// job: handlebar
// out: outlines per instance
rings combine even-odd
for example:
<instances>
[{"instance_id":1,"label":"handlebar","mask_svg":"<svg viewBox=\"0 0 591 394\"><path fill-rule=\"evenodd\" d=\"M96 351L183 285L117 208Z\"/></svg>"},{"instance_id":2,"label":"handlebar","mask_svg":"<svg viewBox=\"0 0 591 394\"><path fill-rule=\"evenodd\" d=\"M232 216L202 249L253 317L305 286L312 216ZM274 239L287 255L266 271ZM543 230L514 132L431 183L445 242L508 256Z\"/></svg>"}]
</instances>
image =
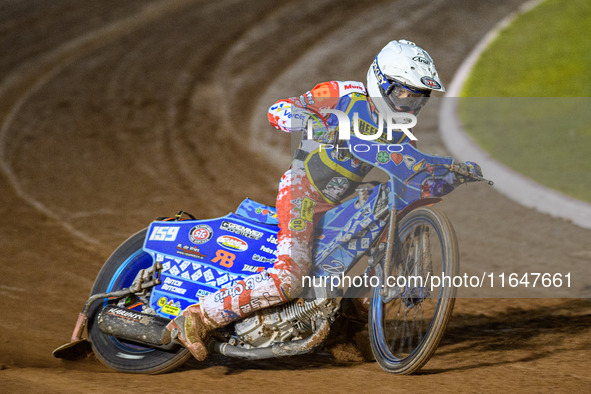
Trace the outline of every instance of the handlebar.
<instances>
[{"instance_id":1,"label":"handlebar","mask_svg":"<svg viewBox=\"0 0 591 394\"><path fill-rule=\"evenodd\" d=\"M433 174L435 168L439 166L445 168L449 171L475 181L481 181L485 182L490 186L494 185L494 182L478 175L469 172L465 170L456 164L437 164L433 165L428 165L414 174L409 177L406 181L407 182L416 176L423 172L427 171Z\"/></svg>"},{"instance_id":2,"label":"handlebar","mask_svg":"<svg viewBox=\"0 0 591 394\"><path fill-rule=\"evenodd\" d=\"M441 165L446 168L451 172L456 173L465 177L478 181L486 182L488 185L493 186L494 182L478 175L471 173L470 172L463 169L459 166L460 165L454 164L448 165L446 164Z\"/></svg>"}]
</instances>

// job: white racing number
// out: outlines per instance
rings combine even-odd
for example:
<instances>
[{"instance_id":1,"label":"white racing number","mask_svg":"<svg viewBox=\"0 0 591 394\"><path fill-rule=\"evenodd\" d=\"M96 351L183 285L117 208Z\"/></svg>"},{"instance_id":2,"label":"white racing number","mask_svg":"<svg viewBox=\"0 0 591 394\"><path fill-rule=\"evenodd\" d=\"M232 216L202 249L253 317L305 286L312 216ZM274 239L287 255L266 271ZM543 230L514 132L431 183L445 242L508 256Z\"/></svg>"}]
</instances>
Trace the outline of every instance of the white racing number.
<instances>
[{"instance_id":1,"label":"white racing number","mask_svg":"<svg viewBox=\"0 0 591 394\"><path fill-rule=\"evenodd\" d=\"M148 240L155 241L175 241L180 227L159 226L155 226Z\"/></svg>"}]
</instances>

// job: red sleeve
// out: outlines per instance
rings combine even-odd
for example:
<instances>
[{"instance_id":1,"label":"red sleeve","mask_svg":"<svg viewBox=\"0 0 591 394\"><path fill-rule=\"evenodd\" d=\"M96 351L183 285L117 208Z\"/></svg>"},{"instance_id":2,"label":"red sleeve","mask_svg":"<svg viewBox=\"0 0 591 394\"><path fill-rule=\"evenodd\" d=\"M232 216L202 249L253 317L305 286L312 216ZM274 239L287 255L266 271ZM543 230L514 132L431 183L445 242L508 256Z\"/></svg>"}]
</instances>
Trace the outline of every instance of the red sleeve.
<instances>
[{"instance_id":1,"label":"red sleeve","mask_svg":"<svg viewBox=\"0 0 591 394\"><path fill-rule=\"evenodd\" d=\"M335 107L339 101L340 97L339 83L334 81L320 83L312 89L301 96L288 99L279 100L270 107L268 113L268 119L271 125L277 129L289 132L305 130L305 119L301 114L312 113L320 116L320 110ZM292 105L297 106L299 109L296 116L292 112Z\"/></svg>"}]
</instances>

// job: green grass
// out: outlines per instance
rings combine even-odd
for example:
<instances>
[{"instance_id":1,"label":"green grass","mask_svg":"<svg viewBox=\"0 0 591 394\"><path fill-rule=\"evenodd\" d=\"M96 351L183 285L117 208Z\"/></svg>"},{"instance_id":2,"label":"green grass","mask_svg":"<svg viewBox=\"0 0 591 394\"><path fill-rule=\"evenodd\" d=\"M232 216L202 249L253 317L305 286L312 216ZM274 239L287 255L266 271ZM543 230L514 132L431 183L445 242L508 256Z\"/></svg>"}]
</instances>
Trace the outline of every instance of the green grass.
<instances>
[{"instance_id":1,"label":"green grass","mask_svg":"<svg viewBox=\"0 0 591 394\"><path fill-rule=\"evenodd\" d=\"M591 0L547 0L529 12L521 16L494 41L480 57L464 87L459 107L460 116L467 131L478 143L494 157L505 164L542 184L579 199L591 202L591 97Z\"/></svg>"}]
</instances>

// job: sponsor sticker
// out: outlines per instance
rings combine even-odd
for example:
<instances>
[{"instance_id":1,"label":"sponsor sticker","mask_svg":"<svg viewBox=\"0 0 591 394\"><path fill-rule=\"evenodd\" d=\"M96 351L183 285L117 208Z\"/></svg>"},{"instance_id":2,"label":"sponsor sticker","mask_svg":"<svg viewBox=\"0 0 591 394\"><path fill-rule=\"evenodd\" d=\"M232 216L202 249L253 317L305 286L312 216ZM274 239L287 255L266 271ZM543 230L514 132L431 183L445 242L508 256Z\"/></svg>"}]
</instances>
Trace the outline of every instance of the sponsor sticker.
<instances>
[{"instance_id":1,"label":"sponsor sticker","mask_svg":"<svg viewBox=\"0 0 591 394\"><path fill-rule=\"evenodd\" d=\"M306 222L304 219L300 218L295 218L290 220L289 224L289 228L293 231L301 231L305 229L306 227Z\"/></svg>"},{"instance_id":2,"label":"sponsor sticker","mask_svg":"<svg viewBox=\"0 0 591 394\"><path fill-rule=\"evenodd\" d=\"M386 164L385 163L389 162L390 158L389 153L385 151L379 151L376 156L376 160L380 163Z\"/></svg>"},{"instance_id":3,"label":"sponsor sticker","mask_svg":"<svg viewBox=\"0 0 591 394\"><path fill-rule=\"evenodd\" d=\"M183 281L172 279L174 278L166 277L163 284L160 290L165 291L172 292L177 294L184 295L186 291L186 289L182 288L183 284Z\"/></svg>"},{"instance_id":4,"label":"sponsor sticker","mask_svg":"<svg viewBox=\"0 0 591 394\"><path fill-rule=\"evenodd\" d=\"M416 159L412 156L408 155L404 155L403 157L403 161L406 166L409 170L412 170L416 162Z\"/></svg>"},{"instance_id":5,"label":"sponsor sticker","mask_svg":"<svg viewBox=\"0 0 591 394\"><path fill-rule=\"evenodd\" d=\"M253 262L254 261L265 263L274 263L276 259L274 258L267 258L257 254L254 254L252 258Z\"/></svg>"},{"instance_id":6,"label":"sponsor sticker","mask_svg":"<svg viewBox=\"0 0 591 394\"><path fill-rule=\"evenodd\" d=\"M421 78L421 82L426 86L432 89L437 89L441 88L441 85L436 81L432 78L427 76L425 76Z\"/></svg>"},{"instance_id":7,"label":"sponsor sticker","mask_svg":"<svg viewBox=\"0 0 591 394\"><path fill-rule=\"evenodd\" d=\"M125 309L120 309L113 307L108 308L110 309L105 309L105 313L115 316L123 317L124 318L137 322L141 322L144 317L144 316L131 310Z\"/></svg>"},{"instance_id":8,"label":"sponsor sticker","mask_svg":"<svg viewBox=\"0 0 591 394\"><path fill-rule=\"evenodd\" d=\"M213 231L210 226L202 224L195 226L191 229L189 234L189 238L193 243L198 244L202 244L207 242L211 239L213 235Z\"/></svg>"},{"instance_id":9,"label":"sponsor sticker","mask_svg":"<svg viewBox=\"0 0 591 394\"><path fill-rule=\"evenodd\" d=\"M212 294L212 292L206 290L200 289L196 292L195 296L198 297L204 297L210 294Z\"/></svg>"},{"instance_id":10,"label":"sponsor sticker","mask_svg":"<svg viewBox=\"0 0 591 394\"><path fill-rule=\"evenodd\" d=\"M235 251L246 251L248 248L248 243L243 240L239 238L232 236L224 235L217 238L217 243L221 246L227 249Z\"/></svg>"},{"instance_id":11,"label":"sponsor sticker","mask_svg":"<svg viewBox=\"0 0 591 394\"><path fill-rule=\"evenodd\" d=\"M213 263L217 263L224 267L229 268L233 266L236 255L234 255L234 254L221 249L216 251L216 253L215 257L211 260ZM210 280L206 274L206 278L208 281L213 279L213 275Z\"/></svg>"},{"instance_id":12,"label":"sponsor sticker","mask_svg":"<svg viewBox=\"0 0 591 394\"><path fill-rule=\"evenodd\" d=\"M345 268L344 264L341 261L333 259L330 263L326 262L321 264L321 267L325 272L337 274L343 272Z\"/></svg>"},{"instance_id":13,"label":"sponsor sticker","mask_svg":"<svg viewBox=\"0 0 591 394\"><path fill-rule=\"evenodd\" d=\"M255 212L258 214L261 214L269 217L274 219L277 218L277 214L267 209L259 208L257 208Z\"/></svg>"},{"instance_id":14,"label":"sponsor sticker","mask_svg":"<svg viewBox=\"0 0 591 394\"><path fill-rule=\"evenodd\" d=\"M251 239L259 240L263 235L263 233L259 231L253 229L233 222L223 221L220 226L220 229L234 233Z\"/></svg>"},{"instance_id":15,"label":"sponsor sticker","mask_svg":"<svg viewBox=\"0 0 591 394\"><path fill-rule=\"evenodd\" d=\"M183 245L179 243L176 248L177 249L177 253L185 256L192 257L202 260L207 256L201 253L199 249L200 248L198 248L194 246Z\"/></svg>"},{"instance_id":16,"label":"sponsor sticker","mask_svg":"<svg viewBox=\"0 0 591 394\"><path fill-rule=\"evenodd\" d=\"M264 245L263 244L260 248L260 251L270 254L275 255L279 254L278 253L276 249L268 247Z\"/></svg>"},{"instance_id":17,"label":"sponsor sticker","mask_svg":"<svg viewBox=\"0 0 591 394\"><path fill-rule=\"evenodd\" d=\"M417 62L420 63L427 65L430 65L430 61L425 58L426 57L420 56L416 56L411 59Z\"/></svg>"},{"instance_id":18,"label":"sponsor sticker","mask_svg":"<svg viewBox=\"0 0 591 394\"><path fill-rule=\"evenodd\" d=\"M312 222L313 220L314 209L317 202L307 197L304 197L301 204L300 214L301 218L305 220L305 221Z\"/></svg>"},{"instance_id":19,"label":"sponsor sticker","mask_svg":"<svg viewBox=\"0 0 591 394\"><path fill-rule=\"evenodd\" d=\"M392 153L391 156L392 161L397 165L399 165L403 160L403 155L398 153Z\"/></svg>"},{"instance_id":20,"label":"sponsor sticker","mask_svg":"<svg viewBox=\"0 0 591 394\"><path fill-rule=\"evenodd\" d=\"M181 308L171 305L164 305L161 311L164 313L176 316L178 316L181 310Z\"/></svg>"},{"instance_id":21,"label":"sponsor sticker","mask_svg":"<svg viewBox=\"0 0 591 394\"><path fill-rule=\"evenodd\" d=\"M172 226L154 226L150 235L149 240L154 241L175 241L180 227Z\"/></svg>"},{"instance_id":22,"label":"sponsor sticker","mask_svg":"<svg viewBox=\"0 0 591 394\"><path fill-rule=\"evenodd\" d=\"M251 265L247 264L244 264L242 271L247 272L256 273L264 270L264 267Z\"/></svg>"},{"instance_id":23,"label":"sponsor sticker","mask_svg":"<svg viewBox=\"0 0 591 394\"><path fill-rule=\"evenodd\" d=\"M352 83L346 83L348 84L343 84L343 87L345 91L354 91L364 93L365 91L364 86L360 84Z\"/></svg>"},{"instance_id":24,"label":"sponsor sticker","mask_svg":"<svg viewBox=\"0 0 591 394\"><path fill-rule=\"evenodd\" d=\"M333 200L338 200L346 191L349 185L349 180L344 177L333 177L329 182L325 188L321 191L324 195Z\"/></svg>"},{"instance_id":25,"label":"sponsor sticker","mask_svg":"<svg viewBox=\"0 0 591 394\"><path fill-rule=\"evenodd\" d=\"M426 164L426 162L423 158L423 160L413 166L412 170L416 172L420 171Z\"/></svg>"}]
</instances>

